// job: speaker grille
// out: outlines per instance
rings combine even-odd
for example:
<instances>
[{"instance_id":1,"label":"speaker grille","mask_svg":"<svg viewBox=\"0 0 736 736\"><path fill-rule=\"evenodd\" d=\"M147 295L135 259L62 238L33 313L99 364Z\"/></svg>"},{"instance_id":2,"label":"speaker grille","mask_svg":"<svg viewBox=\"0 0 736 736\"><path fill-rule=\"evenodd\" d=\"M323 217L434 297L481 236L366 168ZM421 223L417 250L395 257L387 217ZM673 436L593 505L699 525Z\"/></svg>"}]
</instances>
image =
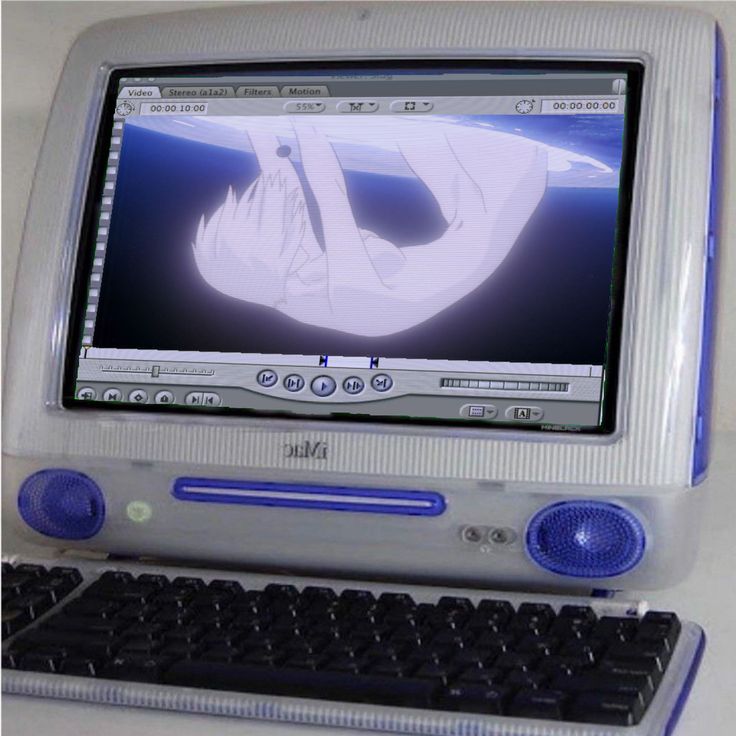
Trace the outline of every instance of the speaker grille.
<instances>
[{"instance_id":1,"label":"speaker grille","mask_svg":"<svg viewBox=\"0 0 736 736\"><path fill-rule=\"evenodd\" d=\"M629 511L615 504L597 501L565 501L545 507L533 517L527 529L526 542L528 552L534 561L542 567L553 572L568 576L590 578L610 577L620 575L631 569L641 560L645 547L645 533L638 519Z\"/></svg>"},{"instance_id":2,"label":"speaker grille","mask_svg":"<svg viewBox=\"0 0 736 736\"><path fill-rule=\"evenodd\" d=\"M18 506L21 517L34 530L46 536L64 539L86 539L95 535L100 529L104 521L105 507L103 495L96 483L84 474L63 469L45 469L30 476L22 483L18 496Z\"/></svg>"}]
</instances>

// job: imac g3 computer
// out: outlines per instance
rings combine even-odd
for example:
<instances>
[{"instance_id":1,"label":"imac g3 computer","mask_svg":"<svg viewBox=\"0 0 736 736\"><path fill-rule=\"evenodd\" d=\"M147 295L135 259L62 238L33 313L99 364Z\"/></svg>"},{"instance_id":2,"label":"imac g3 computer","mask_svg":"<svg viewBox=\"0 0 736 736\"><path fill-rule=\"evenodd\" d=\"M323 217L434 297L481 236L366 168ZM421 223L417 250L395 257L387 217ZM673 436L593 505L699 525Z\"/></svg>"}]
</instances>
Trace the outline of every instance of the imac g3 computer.
<instances>
[{"instance_id":1,"label":"imac g3 computer","mask_svg":"<svg viewBox=\"0 0 736 736\"><path fill-rule=\"evenodd\" d=\"M445 592L444 608L479 614L488 588L539 609L515 609L518 652L563 657L566 637L538 623L563 605L603 618L619 642L583 653L603 669L620 643L622 661L663 656L646 633L663 635L672 662L662 678L634 670L614 674L652 684L648 693L597 715L544 671L544 679L507 681L494 706L471 706L458 693L420 696L442 713L448 734L459 723L449 710L484 729L518 728L515 716L594 723L661 734L702 647L702 633L693 623L674 629L669 613L642 619L643 605L605 597L591 610L591 592L670 586L687 573L696 550L700 488L707 469L717 76L715 22L706 16L669 8L463 3L254 5L116 21L86 31L70 52L56 96L37 171L24 237L5 380L4 513L27 540L63 552L92 594L157 570L197 567L205 582L229 574L362 580L384 614L388 595L462 586L478 596ZM212 689L263 693L240 712L214 697L191 709L428 733L438 712L418 709L416 692L401 702L345 695L345 679L295 689L262 684L297 671L275 660L256 685L242 672ZM11 692L49 693L63 681L100 700L96 679L29 673L21 645L5 678ZM62 629L30 615L32 629L8 628L12 643ZM156 688L198 684L160 663ZM140 694L129 681L116 684L116 701L132 704ZM401 671L406 682L436 682L421 669ZM408 708L405 720L390 721L386 704ZM324 660L306 670L313 678L332 676ZM448 664L442 685L451 690L459 673ZM343 677L368 677L373 659ZM528 706L534 692L564 693ZM310 696L345 701L333 711ZM446 641L467 649L468 637Z\"/></svg>"}]
</instances>

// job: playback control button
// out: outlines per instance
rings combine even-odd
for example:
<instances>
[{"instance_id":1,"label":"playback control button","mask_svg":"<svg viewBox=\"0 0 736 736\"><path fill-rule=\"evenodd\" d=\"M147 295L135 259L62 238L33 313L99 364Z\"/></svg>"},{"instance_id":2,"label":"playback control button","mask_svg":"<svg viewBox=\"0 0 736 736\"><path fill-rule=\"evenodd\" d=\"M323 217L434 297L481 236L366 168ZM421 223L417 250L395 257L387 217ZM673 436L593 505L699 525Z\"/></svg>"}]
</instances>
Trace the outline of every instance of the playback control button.
<instances>
[{"instance_id":1,"label":"playback control button","mask_svg":"<svg viewBox=\"0 0 736 736\"><path fill-rule=\"evenodd\" d=\"M389 391L393 385L393 380L388 374L376 374L371 379L371 385L374 390L381 393Z\"/></svg>"},{"instance_id":2,"label":"playback control button","mask_svg":"<svg viewBox=\"0 0 736 736\"><path fill-rule=\"evenodd\" d=\"M363 379L357 376L350 376L343 383L343 387L346 393L352 395L356 395L360 393L364 390L365 386Z\"/></svg>"},{"instance_id":3,"label":"playback control button","mask_svg":"<svg viewBox=\"0 0 736 736\"><path fill-rule=\"evenodd\" d=\"M163 390L156 393L154 399L155 403L164 405L174 403L174 396L172 392L167 390Z\"/></svg>"},{"instance_id":4,"label":"playback control button","mask_svg":"<svg viewBox=\"0 0 736 736\"><path fill-rule=\"evenodd\" d=\"M284 387L290 392L298 392L303 388L305 384L305 380L301 375L297 374L291 374L286 377L283 382Z\"/></svg>"},{"instance_id":5,"label":"playback control button","mask_svg":"<svg viewBox=\"0 0 736 736\"><path fill-rule=\"evenodd\" d=\"M148 395L146 391L142 389L133 389L128 395L128 400L133 403L139 404L143 404L147 403L148 399Z\"/></svg>"},{"instance_id":6,"label":"playback control button","mask_svg":"<svg viewBox=\"0 0 736 736\"><path fill-rule=\"evenodd\" d=\"M278 374L274 371L270 369L264 369L258 373L257 377L257 381L260 386L267 388L274 386L278 381Z\"/></svg>"},{"instance_id":7,"label":"playback control button","mask_svg":"<svg viewBox=\"0 0 736 736\"><path fill-rule=\"evenodd\" d=\"M325 397L332 395L336 389L336 381L330 376L323 375L315 378L311 383L311 390L316 396Z\"/></svg>"},{"instance_id":8,"label":"playback control button","mask_svg":"<svg viewBox=\"0 0 736 736\"><path fill-rule=\"evenodd\" d=\"M185 398L185 404L189 406L194 406L215 407L220 405L221 401L220 397L218 394L211 392L189 392Z\"/></svg>"}]
</instances>

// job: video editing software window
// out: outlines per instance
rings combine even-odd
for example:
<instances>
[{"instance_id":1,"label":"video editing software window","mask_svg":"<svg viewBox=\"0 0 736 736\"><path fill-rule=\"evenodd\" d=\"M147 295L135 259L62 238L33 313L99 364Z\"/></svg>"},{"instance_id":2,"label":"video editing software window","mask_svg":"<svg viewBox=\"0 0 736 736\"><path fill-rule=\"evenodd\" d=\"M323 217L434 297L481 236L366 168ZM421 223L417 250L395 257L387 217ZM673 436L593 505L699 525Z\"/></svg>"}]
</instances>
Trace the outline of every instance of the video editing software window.
<instances>
[{"instance_id":1,"label":"video editing software window","mask_svg":"<svg viewBox=\"0 0 736 736\"><path fill-rule=\"evenodd\" d=\"M624 63L422 62L416 63L288 65L130 70L112 74L88 200L73 301L64 397L65 406L232 413L385 422L520 428L601 433L613 431L623 285L641 75L640 66Z\"/></svg>"}]
</instances>

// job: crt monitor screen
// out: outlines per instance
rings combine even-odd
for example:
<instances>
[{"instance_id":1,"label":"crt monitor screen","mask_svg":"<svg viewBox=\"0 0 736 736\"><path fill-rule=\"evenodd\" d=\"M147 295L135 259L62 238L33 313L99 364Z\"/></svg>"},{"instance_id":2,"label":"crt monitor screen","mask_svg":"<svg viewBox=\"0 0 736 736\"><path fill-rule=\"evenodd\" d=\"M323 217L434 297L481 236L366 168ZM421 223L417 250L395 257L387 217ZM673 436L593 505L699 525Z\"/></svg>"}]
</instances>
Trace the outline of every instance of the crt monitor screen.
<instances>
[{"instance_id":1,"label":"crt monitor screen","mask_svg":"<svg viewBox=\"0 0 736 736\"><path fill-rule=\"evenodd\" d=\"M302 418L608 433L614 429L619 339L641 71L634 63L418 62L135 69L112 73L99 134L80 247L66 367L64 405L183 412L215 412Z\"/></svg>"}]
</instances>

